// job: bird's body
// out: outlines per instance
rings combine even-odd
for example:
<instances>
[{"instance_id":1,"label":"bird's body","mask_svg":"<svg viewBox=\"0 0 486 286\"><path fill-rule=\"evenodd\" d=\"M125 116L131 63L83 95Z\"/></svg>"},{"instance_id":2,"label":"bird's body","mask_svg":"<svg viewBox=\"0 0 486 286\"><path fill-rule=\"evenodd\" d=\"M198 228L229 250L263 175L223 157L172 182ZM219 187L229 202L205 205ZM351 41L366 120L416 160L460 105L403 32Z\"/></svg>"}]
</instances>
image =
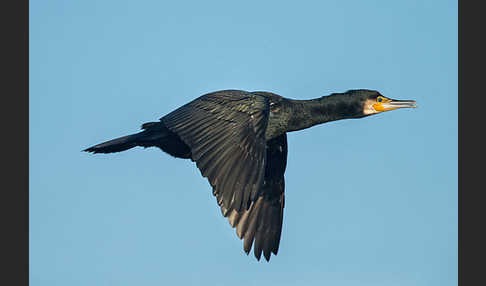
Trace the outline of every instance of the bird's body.
<instances>
[{"instance_id":1,"label":"bird's body","mask_svg":"<svg viewBox=\"0 0 486 286\"><path fill-rule=\"evenodd\" d=\"M385 111L403 107L415 107L414 102L390 100L371 90L354 90L309 100L293 100L268 92L250 92L238 90L223 90L204 95L184 105L163 117L157 122L149 122L142 125L142 132L107 141L84 150L95 153L108 153L124 151L136 146L149 147L157 147L174 157L194 160L204 177L208 178L222 213L236 229L238 237L244 240L244 249L247 254L253 246L255 256L260 259L262 253L268 262L272 253L277 254L278 250L283 219L284 199L284 176L287 160L287 133L331 121L349 118L359 118Z\"/></svg>"}]
</instances>

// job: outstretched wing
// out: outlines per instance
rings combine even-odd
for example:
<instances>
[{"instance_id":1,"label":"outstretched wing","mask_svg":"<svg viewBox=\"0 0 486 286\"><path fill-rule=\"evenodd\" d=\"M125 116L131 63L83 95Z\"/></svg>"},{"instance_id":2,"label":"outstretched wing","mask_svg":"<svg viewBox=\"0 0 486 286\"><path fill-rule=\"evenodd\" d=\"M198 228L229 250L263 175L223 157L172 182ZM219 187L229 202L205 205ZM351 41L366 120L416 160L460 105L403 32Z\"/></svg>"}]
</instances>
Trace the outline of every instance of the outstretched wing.
<instances>
[{"instance_id":1,"label":"outstretched wing","mask_svg":"<svg viewBox=\"0 0 486 286\"><path fill-rule=\"evenodd\" d=\"M172 132L176 133L191 150L191 157L201 172L202 176L207 177L213 188L213 192L226 217L228 211L233 210L239 211L249 208L251 202L256 200L260 191L265 169L266 153L265 131L267 126L269 113L269 103L265 97L238 90L226 90L207 94L202 96L161 118L163 122Z\"/></svg>"},{"instance_id":2,"label":"outstretched wing","mask_svg":"<svg viewBox=\"0 0 486 286\"><path fill-rule=\"evenodd\" d=\"M239 238L244 240L244 250L248 255L253 243L254 254L259 261L262 253L268 262L272 253L277 254L279 246L283 220L284 198L284 173L286 168L287 156L287 142L286 133L273 139L267 142L267 162L265 170L264 183L261 191L256 201L252 202L248 210L243 210L239 212L232 210L229 214L228 218L231 226L236 228L236 232Z\"/></svg>"}]
</instances>

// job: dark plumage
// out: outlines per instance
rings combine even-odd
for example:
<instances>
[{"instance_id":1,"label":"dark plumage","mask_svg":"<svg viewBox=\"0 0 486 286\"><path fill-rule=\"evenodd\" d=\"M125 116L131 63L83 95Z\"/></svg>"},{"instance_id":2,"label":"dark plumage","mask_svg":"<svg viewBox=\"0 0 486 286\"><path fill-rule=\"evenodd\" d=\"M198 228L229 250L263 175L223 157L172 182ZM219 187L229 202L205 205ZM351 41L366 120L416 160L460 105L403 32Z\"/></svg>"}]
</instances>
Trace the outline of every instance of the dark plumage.
<instances>
[{"instance_id":1,"label":"dark plumage","mask_svg":"<svg viewBox=\"0 0 486 286\"><path fill-rule=\"evenodd\" d=\"M253 244L255 257L259 260L262 253L268 262L272 253L277 254L280 240L283 219L284 197L284 175L287 159L287 142L286 133L307 128L319 124L331 121L350 118L359 118L385 111L405 107L415 107L415 102L391 100L372 90L353 90L310 100L298 100L288 99L269 92L249 92L238 90L223 90L201 96L161 118L158 122L143 123L141 132L111 140L83 150L95 153L109 153L123 151L137 146L148 147L157 147L174 157L189 159L195 162L204 177L208 178L223 215L236 230L238 237L244 240L244 251L248 254Z\"/></svg>"}]
</instances>

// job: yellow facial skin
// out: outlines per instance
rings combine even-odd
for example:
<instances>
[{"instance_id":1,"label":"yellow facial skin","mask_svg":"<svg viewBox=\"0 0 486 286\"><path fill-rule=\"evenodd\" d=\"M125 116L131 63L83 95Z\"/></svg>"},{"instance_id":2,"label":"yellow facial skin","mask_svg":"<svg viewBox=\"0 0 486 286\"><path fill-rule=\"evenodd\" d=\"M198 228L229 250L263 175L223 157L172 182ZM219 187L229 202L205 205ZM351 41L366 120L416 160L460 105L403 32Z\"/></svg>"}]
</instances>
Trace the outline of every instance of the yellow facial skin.
<instances>
[{"instance_id":1,"label":"yellow facial skin","mask_svg":"<svg viewBox=\"0 0 486 286\"><path fill-rule=\"evenodd\" d=\"M390 102L393 100L384 97L382 96L378 96L376 100L377 100L375 104L372 105L375 110L379 112L387 111L392 110L399 108L400 107L390 107L385 105L385 104Z\"/></svg>"},{"instance_id":2,"label":"yellow facial skin","mask_svg":"<svg viewBox=\"0 0 486 286\"><path fill-rule=\"evenodd\" d=\"M365 104L364 113L367 114L373 114L397 109L402 108L416 108L417 106L415 100L395 100L387 98L383 96L379 96L375 99L368 99Z\"/></svg>"}]
</instances>

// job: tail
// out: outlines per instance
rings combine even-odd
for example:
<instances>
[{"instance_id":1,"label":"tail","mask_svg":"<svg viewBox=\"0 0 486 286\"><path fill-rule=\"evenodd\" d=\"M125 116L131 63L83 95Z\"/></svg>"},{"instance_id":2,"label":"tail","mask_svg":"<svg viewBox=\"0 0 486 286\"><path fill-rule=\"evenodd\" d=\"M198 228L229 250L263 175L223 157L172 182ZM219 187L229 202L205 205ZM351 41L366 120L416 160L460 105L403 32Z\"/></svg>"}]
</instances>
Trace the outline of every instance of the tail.
<instances>
[{"instance_id":1,"label":"tail","mask_svg":"<svg viewBox=\"0 0 486 286\"><path fill-rule=\"evenodd\" d=\"M98 153L108 153L119 152L127 150L134 147L138 146L137 140L142 137L144 132L139 133L121 137L101 143L83 150L83 151L87 152Z\"/></svg>"},{"instance_id":2,"label":"tail","mask_svg":"<svg viewBox=\"0 0 486 286\"><path fill-rule=\"evenodd\" d=\"M121 137L108 141L99 144L88 148L82 151L96 153L109 153L125 151L134 147L139 146L146 148L149 147L157 147L174 157L181 158L190 158L191 152L189 148L176 134L171 131L161 122L149 122L142 125L144 131L134 134Z\"/></svg>"}]
</instances>

